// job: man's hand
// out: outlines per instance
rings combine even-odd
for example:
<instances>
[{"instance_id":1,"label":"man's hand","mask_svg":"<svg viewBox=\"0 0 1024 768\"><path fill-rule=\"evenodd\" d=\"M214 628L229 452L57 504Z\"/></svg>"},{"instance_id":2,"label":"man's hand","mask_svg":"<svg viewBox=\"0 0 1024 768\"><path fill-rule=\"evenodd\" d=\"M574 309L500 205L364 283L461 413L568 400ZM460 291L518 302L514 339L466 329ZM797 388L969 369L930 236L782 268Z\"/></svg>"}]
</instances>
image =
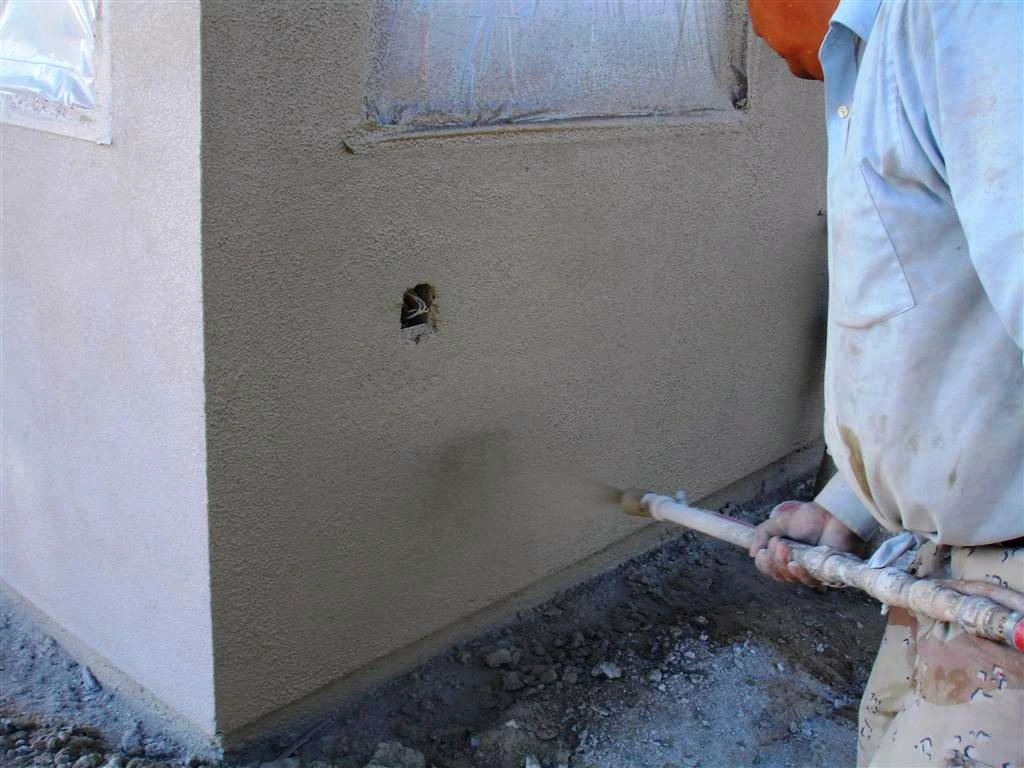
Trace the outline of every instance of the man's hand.
<instances>
[{"instance_id":1,"label":"man's hand","mask_svg":"<svg viewBox=\"0 0 1024 768\"><path fill-rule=\"evenodd\" d=\"M754 559L757 568L763 573L780 582L797 583L809 586L821 586L820 582L809 574L803 567L791 562L791 552L789 547L781 541L780 537L813 545L826 545L841 551L862 554L867 544L823 507L813 502L787 501L774 508L768 520L758 526L749 553Z\"/></svg>"}]
</instances>

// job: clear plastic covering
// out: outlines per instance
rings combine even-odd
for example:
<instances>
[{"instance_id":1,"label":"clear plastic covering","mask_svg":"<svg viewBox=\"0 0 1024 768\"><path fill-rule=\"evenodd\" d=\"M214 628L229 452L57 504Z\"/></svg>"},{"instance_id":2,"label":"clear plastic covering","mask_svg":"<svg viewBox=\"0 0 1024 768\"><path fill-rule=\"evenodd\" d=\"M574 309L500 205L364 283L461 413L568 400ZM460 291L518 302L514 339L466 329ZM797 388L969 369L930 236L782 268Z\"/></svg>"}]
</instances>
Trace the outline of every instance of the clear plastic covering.
<instances>
[{"instance_id":1,"label":"clear plastic covering","mask_svg":"<svg viewBox=\"0 0 1024 768\"><path fill-rule=\"evenodd\" d=\"M673 115L705 110L728 109L746 93L742 53L746 28L734 18L732 3L722 1L668 0L379 0L374 21L374 36L366 99L367 118L381 126L432 127L531 122L580 118Z\"/></svg>"},{"instance_id":2,"label":"clear plastic covering","mask_svg":"<svg viewBox=\"0 0 1024 768\"><path fill-rule=\"evenodd\" d=\"M34 97L67 107L94 109L97 104L96 73L96 25L99 0L5 0L0 18L0 93L13 96Z\"/></svg>"}]
</instances>

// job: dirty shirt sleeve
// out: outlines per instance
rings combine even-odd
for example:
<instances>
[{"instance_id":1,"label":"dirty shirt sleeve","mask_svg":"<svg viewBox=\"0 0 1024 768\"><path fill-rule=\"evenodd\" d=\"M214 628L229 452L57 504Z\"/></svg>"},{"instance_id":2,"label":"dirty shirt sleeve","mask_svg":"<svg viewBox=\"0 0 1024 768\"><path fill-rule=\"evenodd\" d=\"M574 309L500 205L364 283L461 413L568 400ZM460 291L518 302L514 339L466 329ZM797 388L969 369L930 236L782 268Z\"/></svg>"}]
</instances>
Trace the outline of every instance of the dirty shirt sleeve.
<instances>
[{"instance_id":1,"label":"dirty shirt sleeve","mask_svg":"<svg viewBox=\"0 0 1024 768\"><path fill-rule=\"evenodd\" d=\"M974 2L964 0L946 3L912 2L905 5L915 49L913 61L927 116L946 182L967 240L969 255L983 287L1000 320L1018 347L1023 347L1024 323L1022 308L1024 289L1024 61L1021 54L1021 41L1024 34L1024 2Z\"/></svg>"},{"instance_id":2,"label":"dirty shirt sleeve","mask_svg":"<svg viewBox=\"0 0 1024 768\"><path fill-rule=\"evenodd\" d=\"M818 495L814 501L827 510L855 533L863 540L869 540L879 528L879 524L843 477L841 473L837 473L826 485Z\"/></svg>"}]
</instances>

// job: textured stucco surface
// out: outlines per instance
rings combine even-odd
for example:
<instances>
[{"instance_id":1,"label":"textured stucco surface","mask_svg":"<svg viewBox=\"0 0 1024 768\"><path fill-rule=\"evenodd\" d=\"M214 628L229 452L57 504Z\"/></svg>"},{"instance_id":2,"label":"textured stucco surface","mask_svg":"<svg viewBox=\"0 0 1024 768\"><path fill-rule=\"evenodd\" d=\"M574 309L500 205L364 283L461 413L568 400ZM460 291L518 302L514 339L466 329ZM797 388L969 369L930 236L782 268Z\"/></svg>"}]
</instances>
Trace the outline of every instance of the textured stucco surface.
<instances>
[{"instance_id":1,"label":"textured stucco surface","mask_svg":"<svg viewBox=\"0 0 1024 768\"><path fill-rule=\"evenodd\" d=\"M195 2L104 3L112 18L114 143L108 147L19 127L2 126L2 416L3 420L2 579L83 644L206 732L214 729L214 710L205 464L200 239L199 6Z\"/></svg>"},{"instance_id":2,"label":"textured stucco surface","mask_svg":"<svg viewBox=\"0 0 1024 768\"><path fill-rule=\"evenodd\" d=\"M722 122L661 129L583 130L493 138L441 139L340 150L361 110L369 10L366 4L268 4L256 15L237 3L203 3L203 220L211 559L218 726L228 733L621 538L635 526L597 505L585 477L707 494L808 442L819 433L820 298L824 271L821 95L817 85L797 82L758 44L753 45L750 112ZM416 346L401 341L398 327L402 292L429 280L440 296L440 330Z\"/></svg>"}]
</instances>

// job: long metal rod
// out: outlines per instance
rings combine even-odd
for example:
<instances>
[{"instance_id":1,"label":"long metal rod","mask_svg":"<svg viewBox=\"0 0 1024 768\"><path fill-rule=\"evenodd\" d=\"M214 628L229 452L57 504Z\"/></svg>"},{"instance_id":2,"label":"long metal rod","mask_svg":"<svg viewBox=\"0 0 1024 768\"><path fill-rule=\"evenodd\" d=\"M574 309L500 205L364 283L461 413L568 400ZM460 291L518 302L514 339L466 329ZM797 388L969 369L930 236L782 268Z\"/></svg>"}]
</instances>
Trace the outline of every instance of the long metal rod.
<instances>
[{"instance_id":1,"label":"long metal rod","mask_svg":"<svg viewBox=\"0 0 1024 768\"><path fill-rule=\"evenodd\" d=\"M964 594L933 579L916 577L896 567L872 568L856 556L824 546L812 546L787 540L793 560L822 582L858 588L887 605L906 609L942 622L958 625L970 634L1007 645L1024 653L1024 614L981 595ZM622 496L622 507L630 514L674 523L747 549L753 542L755 528L744 522L713 512L688 506L666 496L626 491Z\"/></svg>"}]
</instances>

